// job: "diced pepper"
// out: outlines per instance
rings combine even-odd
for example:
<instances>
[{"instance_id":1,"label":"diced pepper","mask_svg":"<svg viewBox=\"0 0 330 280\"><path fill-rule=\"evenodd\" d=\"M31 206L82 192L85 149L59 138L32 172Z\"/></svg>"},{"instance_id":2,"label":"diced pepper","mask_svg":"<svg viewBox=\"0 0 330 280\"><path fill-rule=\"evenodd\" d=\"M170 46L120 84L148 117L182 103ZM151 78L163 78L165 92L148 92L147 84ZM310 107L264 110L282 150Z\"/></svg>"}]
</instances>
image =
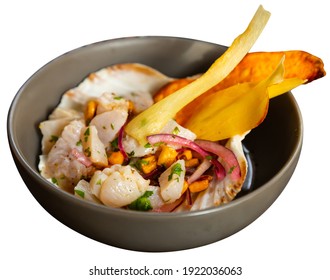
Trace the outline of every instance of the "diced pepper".
<instances>
[{"instance_id":1,"label":"diced pepper","mask_svg":"<svg viewBox=\"0 0 330 280\"><path fill-rule=\"evenodd\" d=\"M188 167L195 167L199 165L199 160L196 158L192 158L188 160L185 160L185 166Z\"/></svg>"},{"instance_id":2,"label":"diced pepper","mask_svg":"<svg viewBox=\"0 0 330 280\"><path fill-rule=\"evenodd\" d=\"M143 158L141 162L141 170L142 170L144 174L148 174L155 170L157 167L157 163L155 155L151 155Z\"/></svg>"},{"instance_id":3,"label":"diced pepper","mask_svg":"<svg viewBox=\"0 0 330 280\"><path fill-rule=\"evenodd\" d=\"M209 184L209 180L207 179L203 179L205 180L199 180L194 182L189 185L189 190L193 193L200 192L208 188Z\"/></svg>"},{"instance_id":4,"label":"diced pepper","mask_svg":"<svg viewBox=\"0 0 330 280\"><path fill-rule=\"evenodd\" d=\"M130 113L134 111L134 103L132 101L128 100L128 112Z\"/></svg>"},{"instance_id":5,"label":"diced pepper","mask_svg":"<svg viewBox=\"0 0 330 280\"><path fill-rule=\"evenodd\" d=\"M160 152L157 163L160 166L164 166L167 168L176 161L176 156L177 158L178 153L176 150L166 145L163 145Z\"/></svg>"},{"instance_id":6,"label":"diced pepper","mask_svg":"<svg viewBox=\"0 0 330 280\"><path fill-rule=\"evenodd\" d=\"M97 102L94 100L89 100L87 104L85 110L85 120L88 125L91 120L92 120L96 113L97 106Z\"/></svg>"},{"instance_id":7,"label":"diced pepper","mask_svg":"<svg viewBox=\"0 0 330 280\"><path fill-rule=\"evenodd\" d=\"M122 151L114 151L116 152L112 152L108 158L109 165L110 164L112 165L117 164L123 164L124 160L124 155L120 152Z\"/></svg>"},{"instance_id":8,"label":"diced pepper","mask_svg":"<svg viewBox=\"0 0 330 280\"><path fill-rule=\"evenodd\" d=\"M183 187L181 193L182 194L188 189L189 185L187 181L185 179L184 182Z\"/></svg>"},{"instance_id":9,"label":"diced pepper","mask_svg":"<svg viewBox=\"0 0 330 280\"><path fill-rule=\"evenodd\" d=\"M189 160L192 159L193 155L192 157L192 151L189 149L184 149L178 156L179 159Z\"/></svg>"}]
</instances>

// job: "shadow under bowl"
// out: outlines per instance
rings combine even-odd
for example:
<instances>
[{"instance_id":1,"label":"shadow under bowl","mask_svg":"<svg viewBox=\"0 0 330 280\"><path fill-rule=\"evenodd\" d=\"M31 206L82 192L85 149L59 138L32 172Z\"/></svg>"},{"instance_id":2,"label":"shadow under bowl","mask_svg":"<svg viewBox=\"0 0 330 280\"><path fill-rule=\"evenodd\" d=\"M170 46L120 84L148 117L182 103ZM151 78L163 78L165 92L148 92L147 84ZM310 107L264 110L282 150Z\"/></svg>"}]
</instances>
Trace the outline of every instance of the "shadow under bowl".
<instances>
[{"instance_id":1,"label":"shadow under bowl","mask_svg":"<svg viewBox=\"0 0 330 280\"><path fill-rule=\"evenodd\" d=\"M99 42L73 50L51 61L39 70L20 88L13 101L8 113L7 125L9 145L16 165L26 185L37 201L53 216L61 222L76 231L90 238L109 245L132 250L158 252L188 249L216 242L237 232L256 220L277 198L290 180L298 161L302 145L302 120L298 106L292 94L287 93L271 100L268 114L264 122L246 137L244 144L249 151L254 164L254 179L250 190L244 191L232 202L219 207L194 212L180 213L150 213L111 208L83 201L56 187L42 177L38 171L38 156L40 152L41 136L37 125L47 117L50 112L59 102L62 94L68 89L76 86L90 73L110 65L120 63L140 63L148 65L169 76L182 77L203 72L228 48L223 46L207 42L183 38L171 37L148 36L122 38Z\"/></svg>"}]
</instances>

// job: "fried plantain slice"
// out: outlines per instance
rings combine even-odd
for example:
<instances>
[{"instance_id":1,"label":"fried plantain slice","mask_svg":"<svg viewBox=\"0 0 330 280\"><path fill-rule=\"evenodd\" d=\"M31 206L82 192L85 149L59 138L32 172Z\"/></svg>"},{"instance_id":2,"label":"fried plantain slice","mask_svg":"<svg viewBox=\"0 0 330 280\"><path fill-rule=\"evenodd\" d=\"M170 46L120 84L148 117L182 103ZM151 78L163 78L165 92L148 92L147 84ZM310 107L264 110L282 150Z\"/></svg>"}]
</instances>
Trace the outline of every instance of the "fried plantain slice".
<instances>
[{"instance_id":1,"label":"fried plantain slice","mask_svg":"<svg viewBox=\"0 0 330 280\"><path fill-rule=\"evenodd\" d=\"M240 83L249 82L259 82L264 79L272 73L276 67L281 57L285 56L284 67L285 71L283 83L293 78L297 78L305 81L306 84L322 77L326 75L323 62L321 59L307 52L298 50L294 50L290 51L268 52L254 52L248 53L229 75L219 83L179 111L176 116L176 121L181 124L184 124L191 116L194 112L194 109L207 95ZM157 92L154 97L154 101L157 102L193 81L194 81L194 77L175 80L166 85ZM278 93L274 96L280 95Z\"/></svg>"},{"instance_id":2,"label":"fried plantain slice","mask_svg":"<svg viewBox=\"0 0 330 280\"><path fill-rule=\"evenodd\" d=\"M292 50L290 51L268 52L254 52L248 53L233 71L221 82L215 88L221 89L238 83L247 82L258 82L268 76L276 67L281 57L285 56L284 66L285 70L284 79L297 77L304 80L307 80L306 83L312 82L312 81L325 76L325 73L323 61L319 58L307 52L298 50Z\"/></svg>"}]
</instances>

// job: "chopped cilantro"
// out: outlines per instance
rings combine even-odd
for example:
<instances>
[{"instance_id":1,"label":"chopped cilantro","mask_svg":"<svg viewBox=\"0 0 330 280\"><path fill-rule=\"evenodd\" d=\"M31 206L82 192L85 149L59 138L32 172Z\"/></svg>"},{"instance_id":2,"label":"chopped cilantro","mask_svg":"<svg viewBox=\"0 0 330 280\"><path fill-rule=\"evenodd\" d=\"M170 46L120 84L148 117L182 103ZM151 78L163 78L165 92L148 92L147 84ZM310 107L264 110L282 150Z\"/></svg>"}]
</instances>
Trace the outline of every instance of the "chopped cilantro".
<instances>
[{"instance_id":1,"label":"chopped cilantro","mask_svg":"<svg viewBox=\"0 0 330 280\"><path fill-rule=\"evenodd\" d=\"M173 129L172 133L176 135L178 135L180 131L180 130L177 126Z\"/></svg>"},{"instance_id":2,"label":"chopped cilantro","mask_svg":"<svg viewBox=\"0 0 330 280\"><path fill-rule=\"evenodd\" d=\"M146 123L148 122L146 118L145 118L141 120L140 126L143 127L148 124Z\"/></svg>"},{"instance_id":3,"label":"chopped cilantro","mask_svg":"<svg viewBox=\"0 0 330 280\"><path fill-rule=\"evenodd\" d=\"M119 149L118 142L118 138L115 138L114 140L110 142L111 147L114 151L118 151Z\"/></svg>"},{"instance_id":4,"label":"chopped cilantro","mask_svg":"<svg viewBox=\"0 0 330 280\"><path fill-rule=\"evenodd\" d=\"M54 184L58 185L58 181L54 176L52 179L51 177L51 182Z\"/></svg>"},{"instance_id":5,"label":"chopped cilantro","mask_svg":"<svg viewBox=\"0 0 330 280\"><path fill-rule=\"evenodd\" d=\"M120 96L116 96L115 98L114 96L114 100L120 100L124 98Z\"/></svg>"},{"instance_id":6,"label":"chopped cilantro","mask_svg":"<svg viewBox=\"0 0 330 280\"><path fill-rule=\"evenodd\" d=\"M58 140L59 137L55 135L51 135L50 138L49 142L54 143Z\"/></svg>"},{"instance_id":7,"label":"chopped cilantro","mask_svg":"<svg viewBox=\"0 0 330 280\"><path fill-rule=\"evenodd\" d=\"M207 155L205 158L208 160L212 160L214 158L210 155Z\"/></svg>"},{"instance_id":8,"label":"chopped cilantro","mask_svg":"<svg viewBox=\"0 0 330 280\"><path fill-rule=\"evenodd\" d=\"M90 147L87 147L84 151L87 156L90 157L91 156L91 152Z\"/></svg>"},{"instance_id":9,"label":"chopped cilantro","mask_svg":"<svg viewBox=\"0 0 330 280\"><path fill-rule=\"evenodd\" d=\"M82 141L80 140L76 142L76 146L81 146L82 145Z\"/></svg>"},{"instance_id":10,"label":"chopped cilantro","mask_svg":"<svg viewBox=\"0 0 330 280\"><path fill-rule=\"evenodd\" d=\"M229 169L228 174L231 174L237 166L233 166Z\"/></svg>"},{"instance_id":11,"label":"chopped cilantro","mask_svg":"<svg viewBox=\"0 0 330 280\"><path fill-rule=\"evenodd\" d=\"M81 197L84 198L85 194L85 192L81 190L75 190L75 193Z\"/></svg>"},{"instance_id":12,"label":"chopped cilantro","mask_svg":"<svg viewBox=\"0 0 330 280\"><path fill-rule=\"evenodd\" d=\"M134 150L128 153L127 154L128 157L133 157L135 154Z\"/></svg>"},{"instance_id":13,"label":"chopped cilantro","mask_svg":"<svg viewBox=\"0 0 330 280\"><path fill-rule=\"evenodd\" d=\"M146 148L151 148L153 146L149 143L147 143L143 146Z\"/></svg>"},{"instance_id":14,"label":"chopped cilantro","mask_svg":"<svg viewBox=\"0 0 330 280\"><path fill-rule=\"evenodd\" d=\"M175 174L179 176L182 174L180 173L184 170L181 167L180 163L177 163L172 166L170 175L168 177L168 181L172 180L173 179L173 175ZM178 182L178 177L177 180Z\"/></svg>"},{"instance_id":15,"label":"chopped cilantro","mask_svg":"<svg viewBox=\"0 0 330 280\"><path fill-rule=\"evenodd\" d=\"M159 142L152 145L155 147L158 147L166 143L162 142Z\"/></svg>"},{"instance_id":16,"label":"chopped cilantro","mask_svg":"<svg viewBox=\"0 0 330 280\"><path fill-rule=\"evenodd\" d=\"M128 208L132 210L147 211L153 209L151 205L151 203L149 198L153 193L153 191L146 191L143 195L134 201L130 204L129 203Z\"/></svg>"},{"instance_id":17,"label":"chopped cilantro","mask_svg":"<svg viewBox=\"0 0 330 280\"><path fill-rule=\"evenodd\" d=\"M143 164L144 165L148 165L149 163L149 161L143 159L139 159L135 164L138 169L141 170Z\"/></svg>"},{"instance_id":18,"label":"chopped cilantro","mask_svg":"<svg viewBox=\"0 0 330 280\"><path fill-rule=\"evenodd\" d=\"M99 179L96 183L96 185L101 185L102 183L101 179Z\"/></svg>"},{"instance_id":19,"label":"chopped cilantro","mask_svg":"<svg viewBox=\"0 0 330 280\"><path fill-rule=\"evenodd\" d=\"M114 130L114 124L112 122L111 125L110 125L112 130Z\"/></svg>"},{"instance_id":20,"label":"chopped cilantro","mask_svg":"<svg viewBox=\"0 0 330 280\"><path fill-rule=\"evenodd\" d=\"M140 171L142 170L142 166L144 165L148 165L149 163L150 162L144 159L137 159L135 160L134 160L129 164L133 167Z\"/></svg>"},{"instance_id":21,"label":"chopped cilantro","mask_svg":"<svg viewBox=\"0 0 330 280\"><path fill-rule=\"evenodd\" d=\"M90 128L88 127L84 133L84 141L87 142L88 141L88 137L90 134Z\"/></svg>"}]
</instances>

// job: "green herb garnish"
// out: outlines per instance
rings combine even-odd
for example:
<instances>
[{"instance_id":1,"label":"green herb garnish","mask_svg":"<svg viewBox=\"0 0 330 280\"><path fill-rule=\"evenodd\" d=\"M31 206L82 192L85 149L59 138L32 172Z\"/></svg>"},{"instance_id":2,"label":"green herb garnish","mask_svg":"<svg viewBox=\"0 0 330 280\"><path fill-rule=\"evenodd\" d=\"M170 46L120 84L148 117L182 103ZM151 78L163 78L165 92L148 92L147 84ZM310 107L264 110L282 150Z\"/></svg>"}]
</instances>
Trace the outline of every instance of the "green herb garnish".
<instances>
[{"instance_id":1,"label":"green herb garnish","mask_svg":"<svg viewBox=\"0 0 330 280\"><path fill-rule=\"evenodd\" d=\"M168 181L172 180L173 179L173 175L175 174L179 176L181 175L181 173L183 170L180 164L181 163L177 163L172 166L170 175L168 177ZM177 181L179 181L179 178L177 178Z\"/></svg>"},{"instance_id":2,"label":"green herb garnish","mask_svg":"<svg viewBox=\"0 0 330 280\"><path fill-rule=\"evenodd\" d=\"M59 137L55 135L51 135L50 138L49 142L54 143L58 140Z\"/></svg>"},{"instance_id":3,"label":"green herb garnish","mask_svg":"<svg viewBox=\"0 0 330 280\"><path fill-rule=\"evenodd\" d=\"M148 121L145 117L144 119L142 119L140 123L140 127L143 127L147 125Z\"/></svg>"},{"instance_id":4,"label":"green herb garnish","mask_svg":"<svg viewBox=\"0 0 330 280\"><path fill-rule=\"evenodd\" d=\"M91 152L90 147L87 147L84 151L88 158L89 157L91 156Z\"/></svg>"},{"instance_id":5,"label":"green herb garnish","mask_svg":"<svg viewBox=\"0 0 330 280\"><path fill-rule=\"evenodd\" d=\"M52 179L51 177L51 182L54 184L58 185L58 181L54 176Z\"/></svg>"},{"instance_id":6,"label":"green herb garnish","mask_svg":"<svg viewBox=\"0 0 330 280\"><path fill-rule=\"evenodd\" d=\"M134 150L128 153L127 154L128 157L133 157L135 155L135 151Z\"/></svg>"},{"instance_id":7,"label":"green herb garnish","mask_svg":"<svg viewBox=\"0 0 330 280\"><path fill-rule=\"evenodd\" d=\"M231 174L234 170L236 167L237 166L233 166L229 169L228 174Z\"/></svg>"},{"instance_id":8,"label":"green herb garnish","mask_svg":"<svg viewBox=\"0 0 330 280\"><path fill-rule=\"evenodd\" d=\"M112 148L114 151L118 151L119 149L118 142L118 138L115 138L114 140L110 142L110 144Z\"/></svg>"},{"instance_id":9,"label":"green herb garnish","mask_svg":"<svg viewBox=\"0 0 330 280\"><path fill-rule=\"evenodd\" d=\"M75 193L79 195L80 197L84 198L85 194L85 192L81 190L75 190Z\"/></svg>"},{"instance_id":10,"label":"green herb garnish","mask_svg":"<svg viewBox=\"0 0 330 280\"><path fill-rule=\"evenodd\" d=\"M149 161L144 159L134 159L130 162L130 166L134 167L135 168L140 171L142 171L142 166L144 165L148 165L149 163Z\"/></svg>"},{"instance_id":11,"label":"green herb garnish","mask_svg":"<svg viewBox=\"0 0 330 280\"><path fill-rule=\"evenodd\" d=\"M151 203L149 198L153 193L153 191L146 191L143 195L134 201L130 204L129 203L128 208L132 210L147 211L153 209L151 205Z\"/></svg>"},{"instance_id":12,"label":"green herb garnish","mask_svg":"<svg viewBox=\"0 0 330 280\"><path fill-rule=\"evenodd\" d=\"M149 142L145 144L144 147L145 148L151 148L152 146Z\"/></svg>"},{"instance_id":13,"label":"green herb garnish","mask_svg":"<svg viewBox=\"0 0 330 280\"><path fill-rule=\"evenodd\" d=\"M89 127L85 130L84 135L84 141L87 142L88 141L88 137L90 134L90 128Z\"/></svg>"},{"instance_id":14,"label":"green herb garnish","mask_svg":"<svg viewBox=\"0 0 330 280\"><path fill-rule=\"evenodd\" d=\"M173 130L173 132L172 133L176 135L178 135L180 131L180 129L176 126Z\"/></svg>"}]
</instances>

